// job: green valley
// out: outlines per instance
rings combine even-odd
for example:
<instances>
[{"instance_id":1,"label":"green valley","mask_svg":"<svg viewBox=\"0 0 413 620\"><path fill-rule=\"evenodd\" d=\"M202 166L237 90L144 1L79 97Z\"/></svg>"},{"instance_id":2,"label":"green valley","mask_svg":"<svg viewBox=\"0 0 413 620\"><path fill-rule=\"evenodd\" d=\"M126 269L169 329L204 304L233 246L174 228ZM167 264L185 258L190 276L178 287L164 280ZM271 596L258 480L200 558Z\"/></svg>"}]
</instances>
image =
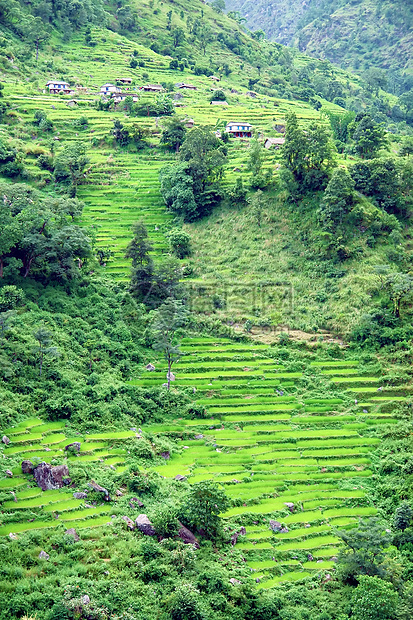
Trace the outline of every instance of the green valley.
<instances>
[{"instance_id":1,"label":"green valley","mask_svg":"<svg viewBox=\"0 0 413 620\"><path fill-rule=\"evenodd\" d=\"M304 54L317 48L300 44L300 52L247 30L236 6L192 0L104 1L0 0L0 620L407 620L413 614L411 545L413 532L412 435L413 280L411 226L413 163L412 104L408 65L397 56L393 29L382 47L401 81L398 87L349 71L338 51L323 61ZM303 12L299 41L316 24L328 41L335 41L316 5ZM347 9L347 3L334 3L335 12Z\"/></svg>"}]
</instances>

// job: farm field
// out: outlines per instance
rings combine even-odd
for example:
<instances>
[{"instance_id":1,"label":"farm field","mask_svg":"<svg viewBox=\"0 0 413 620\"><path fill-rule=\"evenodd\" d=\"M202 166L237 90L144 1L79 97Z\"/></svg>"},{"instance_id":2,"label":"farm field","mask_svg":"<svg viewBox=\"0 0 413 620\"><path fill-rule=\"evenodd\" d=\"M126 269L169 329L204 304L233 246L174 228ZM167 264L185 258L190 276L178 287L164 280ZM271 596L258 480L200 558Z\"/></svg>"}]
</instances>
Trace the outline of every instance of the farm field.
<instances>
[{"instance_id":1,"label":"farm field","mask_svg":"<svg viewBox=\"0 0 413 620\"><path fill-rule=\"evenodd\" d=\"M196 402L205 409L205 418L172 420L159 424L142 425L142 433L171 437L177 444L177 452L169 461L153 466L153 472L167 478L184 475L190 484L211 479L223 486L232 505L221 517L233 527L246 524L246 537L239 536L236 548L243 552L252 571L259 573L259 587L271 587L281 581L302 579L321 570L332 570L340 541L335 532L337 527L352 527L359 518L376 515L376 509L368 501L366 492L372 473L371 453L380 441L375 435L375 426L396 422L390 411L383 415L372 400L365 403L362 410L354 401L354 393L340 387L316 397L300 389L301 373L285 372L285 366L272 361L269 349L260 345L239 345L228 339L206 338L185 338L182 347L185 353L174 369L177 377L174 385L196 387ZM110 467L120 472L125 469L126 452L121 443L140 435L136 430L92 433L76 438L67 436L64 421L45 423L40 419L32 418L4 431L11 441L4 451L6 458L69 464L93 463L104 469ZM2 510L9 515L6 523L0 526L0 535L4 536L39 528L54 528L58 521L82 528L105 526L116 507L116 500L88 505L85 500L74 499L69 489L42 492L15 466L12 478L0 479L0 489L10 493L10 498L3 503ZM309 361L307 370L334 386L341 374L350 368L357 375L357 360L345 359L335 360ZM165 369L161 361L153 372L144 371L141 377L130 382L138 388L162 383ZM68 454L64 446L76 440L80 441L80 454ZM269 529L270 518L278 521L284 529L280 534ZM36 516L24 521L25 510ZM292 563L292 554L300 558Z\"/></svg>"}]
</instances>

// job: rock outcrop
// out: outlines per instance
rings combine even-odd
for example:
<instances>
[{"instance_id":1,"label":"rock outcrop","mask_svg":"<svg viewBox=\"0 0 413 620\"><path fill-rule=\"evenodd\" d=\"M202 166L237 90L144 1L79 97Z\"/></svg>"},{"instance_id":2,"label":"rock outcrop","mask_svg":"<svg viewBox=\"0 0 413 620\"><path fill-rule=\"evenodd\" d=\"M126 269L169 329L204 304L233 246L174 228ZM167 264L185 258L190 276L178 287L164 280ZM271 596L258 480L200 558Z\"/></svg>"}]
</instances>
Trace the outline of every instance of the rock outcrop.
<instances>
[{"instance_id":1,"label":"rock outcrop","mask_svg":"<svg viewBox=\"0 0 413 620\"><path fill-rule=\"evenodd\" d=\"M146 514L141 514L135 519L136 526L142 533L149 536L153 536L156 535L156 531Z\"/></svg>"},{"instance_id":2,"label":"rock outcrop","mask_svg":"<svg viewBox=\"0 0 413 620\"><path fill-rule=\"evenodd\" d=\"M38 486L44 491L49 490L55 490L61 488L66 484L67 476L69 475L69 471L67 465L62 465L53 467L49 464L43 462L33 469L34 477Z\"/></svg>"},{"instance_id":3,"label":"rock outcrop","mask_svg":"<svg viewBox=\"0 0 413 620\"><path fill-rule=\"evenodd\" d=\"M197 539L193 533L181 523L180 524L180 528L178 532L178 536L182 539L185 544L191 544L195 546L195 548L199 549L199 543Z\"/></svg>"}]
</instances>

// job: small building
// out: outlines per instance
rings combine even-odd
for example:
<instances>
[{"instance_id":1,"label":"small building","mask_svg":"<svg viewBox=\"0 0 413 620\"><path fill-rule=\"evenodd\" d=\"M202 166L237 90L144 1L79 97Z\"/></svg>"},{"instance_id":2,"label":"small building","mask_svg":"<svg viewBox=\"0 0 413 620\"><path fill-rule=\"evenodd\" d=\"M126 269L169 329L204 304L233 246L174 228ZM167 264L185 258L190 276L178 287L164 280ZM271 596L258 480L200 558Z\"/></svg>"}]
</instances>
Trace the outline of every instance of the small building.
<instances>
[{"instance_id":1,"label":"small building","mask_svg":"<svg viewBox=\"0 0 413 620\"><path fill-rule=\"evenodd\" d=\"M163 91L163 87L160 85L147 84L140 87L139 90L146 92L161 92Z\"/></svg>"},{"instance_id":2,"label":"small building","mask_svg":"<svg viewBox=\"0 0 413 620\"><path fill-rule=\"evenodd\" d=\"M197 90L197 88L195 85L183 83L179 83L175 84L175 87L182 90Z\"/></svg>"},{"instance_id":3,"label":"small building","mask_svg":"<svg viewBox=\"0 0 413 620\"><path fill-rule=\"evenodd\" d=\"M125 85L131 85L132 83L132 78L127 78L121 77L123 78L117 78L116 81L121 83Z\"/></svg>"},{"instance_id":4,"label":"small building","mask_svg":"<svg viewBox=\"0 0 413 620\"><path fill-rule=\"evenodd\" d=\"M208 79L214 80L212 81L219 82L220 80L220 78L213 75L212 75L208 77L210 78Z\"/></svg>"},{"instance_id":5,"label":"small building","mask_svg":"<svg viewBox=\"0 0 413 620\"><path fill-rule=\"evenodd\" d=\"M285 138L281 137L277 138L266 138L264 143L264 147L267 149L273 148L278 149L284 144L285 140Z\"/></svg>"},{"instance_id":6,"label":"small building","mask_svg":"<svg viewBox=\"0 0 413 620\"><path fill-rule=\"evenodd\" d=\"M132 98L133 102L138 102L139 98L137 94L127 93L118 92L116 93L112 93L111 97L115 103L119 103L123 101L128 97Z\"/></svg>"},{"instance_id":7,"label":"small building","mask_svg":"<svg viewBox=\"0 0 413 620\"><path fill-rule=\"evenodd\" d=\"M75 107L79 104L78 103L77 101L72 99L72 100L67 101L66 105L70 107Z\"/></svg>"},{"instance_id":8,"label":"small building","mask_svg":"<svg viewBox=\"0 0 413 620\"><path fill-rule=\"evenodd\" d=\"M57 94L61 93L66 94L73 94L74 92L68 83L64 81L60 81L57 80L53 81L48 81L46 84L46 88L48 88L50 94Z\"/></svg>"},{"instance_id":9,"label":"small building","mask_svg":"<svg viewBox=\"0 0 413 620\"><path fill-rule=\"evenodd\" d=\"M100 91L101 95L110 95L113 93L117 93L121 92L121 88L115 85L110 83L107 83L102 86L101 85Z\"/></svg>"},{"instance_id":10,"label":"small building","mask_svg":"<svg viewBox=\"0 0 413 620\"><path fill-rule=\"evenodd\" d=\"M212 101L211 100L210 105L220 105L227 106L229 105L227 101L222 101L218 100L220 101Z\"/></svg>"},{"instance_id":11,"label":"small building","mask_svg":"<svg viewBox=\"0 0 413 620\"><path fill-rule=\"evenodd\" d=\"M252 125L246 122L229 122L226 127L226 132L231 134L233 137L246 138L252 138Z\"/></svg>"},{"instance_id":12,"label":"small building","mask_svg":"<svg viewBox=\"0 0 413 620\"><path fill-rule=\"evenodd\" d=\"M185 127L189 128L193 128L194 124L194 119L190 118L188 119L184 119Z\"/></svg>"}]
</instances>

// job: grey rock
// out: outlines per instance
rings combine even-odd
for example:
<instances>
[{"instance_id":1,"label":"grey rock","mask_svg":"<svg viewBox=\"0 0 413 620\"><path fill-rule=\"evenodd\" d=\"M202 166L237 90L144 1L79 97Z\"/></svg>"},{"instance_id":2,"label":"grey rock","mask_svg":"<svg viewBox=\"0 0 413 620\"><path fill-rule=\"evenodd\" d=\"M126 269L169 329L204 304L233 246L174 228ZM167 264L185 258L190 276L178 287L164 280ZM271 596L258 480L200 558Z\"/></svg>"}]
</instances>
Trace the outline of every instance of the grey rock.
<instances>
[{"instance_id":1,"label":"grey rock","mask_svg":"<svg viewBox=\"0 0 413 620\"><path fill-rule=\"evenodd\" d=\"M165 460L169 460L170 458L170 453L169 451L165 451L161 453L161 457L165 459Z\"/></svg>"},{"instance_id":2,"label":"grey rock","mask_svg":"<svg viewBox=\"0 0 413 620\"><path fill-rule=\"evenodd\" d=\"M280 532L283 528L281 523L275 520L270 520L269 525L270 525L270 529L275 532Z\"/></svg>"},{"instance_id":3,"label":"grey rock","mask_svg":"<svg viewBox=\"0 0 413 620\"><path fill-rule=\"evenodd\" d=\"M67 535L69 535L73 536L75 542L77 542L81 539L80 538L75 529L76 528L70 528L65 531L66 536Z\"/></svg>"},{"instance_id":4,"label":"grey rock","mask_svg":"<svg viewBox=\"0 0 413 620\"><path fill-rule=\"evenodd\" d=\"M65 446L65 450L67 451L80 452L80 446L81 446L80 442L74 442Z\"/></svg>"},{"instance_id":5,"label":"grey rock","mask_svg":"<svg viewBox=\"0 0 413 620\"><path fill-rule=\"evenodd\" d=\"M42 550L39 554L39 559L49 560L50 556L46 552Z\"/></svg>"},{"instance_id":6,"label":"grey rock","mask_svg":"<svg viewBox=\"0 0 413 620\"><path fill-rule=\"evenodd\" d=\"M135 522L138 529L144 534L149 536L153 536L156 535L156 531L146 514L141 514L136 518Z\"/></svg>"},{"instance_id":7,"label":"grey rock","mask_svg":"<svg viewBox=\"0 0 413 620\"><path fill-rule=\"evenodd\" d=\"M37 484L43 491L48 490L53 490L58 489L64 486L65 482L64 478L68 476L69 473L67 465L62 465L53 467L45 462L41 462L38 466L34 468L33 473Z\"/></svg>"},{"instance_id":8,"label":"grey rock","mask_svg":"<svg viewBox=\"0 0 413 620\"><path fill-rule=\"evenodd\" d=\"M11 494L14 502L17 502L17 498L14 492L12 491L10 491Z\"/></svg>"},{"instance_id":9,"label":"grey rock","mask_svg":"<svg viewBox=\"0 0 413 620\"><path fill-rule=\"evenodd\" d=\"M106 501L110 501L110 498L108 490L97 483L93 480L87 485L96 491L104 493L105 502Z\"/></svg>"},{"instance_id":10,"label":"grey rock","mask_svg":"<svg viewBox=\"0 0 413 620\"><path fill-rule=\"evenodd\" d=\"M184 481L188 478L185 477L187 476L179 475L180 474L176 475L174 479L180 481Z\"/></svg>"},{"instance_id":11,"label":"grey rock","mask_svg":"<svg viewBox=\"0 0 413 620\"><path fill-rule=\"evenodd\" d=\"M9 478L12 478L13 476L13 472L11 470L7 469L6 468L5 473Z\"/></svg>"},{"instance_id":12,"label":"grey rock","mask_svg":"<svg viewBox=\"0 0 413 620\"><path fill-rule=\"evenodd\" d=\"M182 539L185 544L190 544L194 545L194 547L198 549L199 547L199 543L197 539L193 533L181 523L180 524L180 528L178 532L178 536Z\"/></svg>"},{"instance_id":13,"label":"grey rock","mask_svg":"<svg viewBox=\"0 0 413 620\"><path fill-rule=\"evenodd\" d=\"M146 370L150 371L151 372L155 371L156 370L154 365L150 363L146 366Z\"/></svg>"},{"instance_id":14,"label":"grey rock","mask_svg":"<svg viewBox=\"0 0 413 620\"><path fill-rule=\"evenodd\" d=\"M85 492L74 492L73 495L74 498L77 499L87 499L87 493Z\"/></svg>"},{"instance_id":15,"label":"grey rock","mask_svg":"<svg viewBox=\"0 0 413 620\"><path fill-rule=\"evenodd\" d=\"M163 382L162 387L168 387L168 383L164 383Z\"/></svg>"},{"instance_id":16,"label":"grey rock","mask_svg":"<svg viewBox=\"0 0 413 620\"><path fill-rule=\"evenodd\" d=\"M82 600L82 604L85 605L86 605L90 604L90 597L88 595L84 595L81 600Z\"/></svg>"},{"instance_id":17,"label":"grey rock","mask_svg":"<svg viewBox=\"0 0 413 620\"><path fill-rule=\"evenodd\" d=\"M18 539L17 535L13 533L9 533L9 538L12 540L16 540Z\"/></svg>"},{"instance_id":18,"label":"grey rock","mask_svg":"<svg viewBox=\"0 0 413 620\"><path fill-rule=\"evenodd\" d=\"M121 497L123 496L123 494L118 488L115 492L116 496Z\"/></svg>"},{"instance_id":19,"label":"grey rock","mask_svg":"<svg viewBox=\"0 0 413 620\"><path fill-rule=\"evenodd\" d=\"M324 561L320 559L321 560L317 560L317 563L321 563Z\"/></svg>"},{"instance_id":20,"label":"grey rock","mask_svg":"<svg viewBox=\"0 0 413 620\"><path fill-rule=\"evenodd\" d=\"M2 438L2 442L6 445L8 445L10 442L10 440L5 434Z\"/></svg>"},{"instance_id":21,"label":"grey rock","mask_svg":"<svg viewBox=\"0 0 413 620\"><path fill-rule=\"evenodd\" d=\"M204 437L204 435L202 434L197 434L196 436L195 434L195 439L203 439Z\"/></svg>"},{"instance_id":22,"label":"grey rock","mask_svg":"<svg viewBox=\"0 0 413 620\"><path fill-rule=\"evenodd\" d=\"M176 376L171 372L167 372L166 376L167 380L171 381L172 382L176 380Z\"/></svg>"},{"instance_id":23,"label":"grey rock","mask_svg":"<svg viewBox=\"0 0 413 620\"><path fill-rule=\"evenodd\" d=\"M294 511L294 507L295 507L294 503L290 502L285 502L284 505L291 511L289 512L293 512Z\"/></svg>"},{"instance_id":24,"label":"grey rock","mask_svg":"<svg viewBox=\"0 0 413 620\"><path fill-rule=\"evenodd\" d=\"M243 526L241 526L240 531L240 535L242 535L242 536L246 535L246 528Z\"/></svg>"},{"instance_id":25,"label":"grey rock","mask_svg":"<svg viewBox=\"0 0 413 620\"><path fill-rule=\"evenodd\" d=\"M313 561L314 559L315 558L311 555L313 554L308 554L307 557L308 561Z\"/></svg>"},{"instance_id":26,"label":"grey rock","mask_svg":"<svg viewBox=\"0 0 413 620\"><path fill-rule=\"evenodd\" d=\"M125 522L128 529L130 530L134 530L135 528L135 524L133 520L126 516L122 516L122 518Z\"/></svg>"},{"instance_id":27,"label":"grey rock","mask_svg":"<svg viewBox=\"0 0 413 620\"><path fill-rule=\"evenodd\" d=\"M290 530L286 527L283 527L280 531L279 529L279 533L288 533L289 531Z\"/></svg>"},{"instance_id":28,"label":"grey rock","mask_svg":"<svg viewBox=\"0 0 413 620\"><path fill-rule=\"evenodd\" d=\"M32 474L34 470L34 466L32 462L29 460L24 460L21 465L22 471L22 473L27 474Z\"/></svg>"},{"instance_id":29,"label":"grey rock","mask_svg":"<svg viewBox=\"0 0 413 620\"><path fill-rule=\"evenodd\" d=\"M241 581L238 580L234 578L232 578L229 580L231 584L235 585L237 584L241 584Z\"/></svg>"},{"instance_id":30,"label":"grey rock","mask_svg":"<svg viewBox=\"0 0 413 620\"><path fill-rule=\"evenodd\" d=\"M137 430L137 428L135 427L131 427L130 430L134 432L138 431Z\"/></svg>"}]
</instances>

